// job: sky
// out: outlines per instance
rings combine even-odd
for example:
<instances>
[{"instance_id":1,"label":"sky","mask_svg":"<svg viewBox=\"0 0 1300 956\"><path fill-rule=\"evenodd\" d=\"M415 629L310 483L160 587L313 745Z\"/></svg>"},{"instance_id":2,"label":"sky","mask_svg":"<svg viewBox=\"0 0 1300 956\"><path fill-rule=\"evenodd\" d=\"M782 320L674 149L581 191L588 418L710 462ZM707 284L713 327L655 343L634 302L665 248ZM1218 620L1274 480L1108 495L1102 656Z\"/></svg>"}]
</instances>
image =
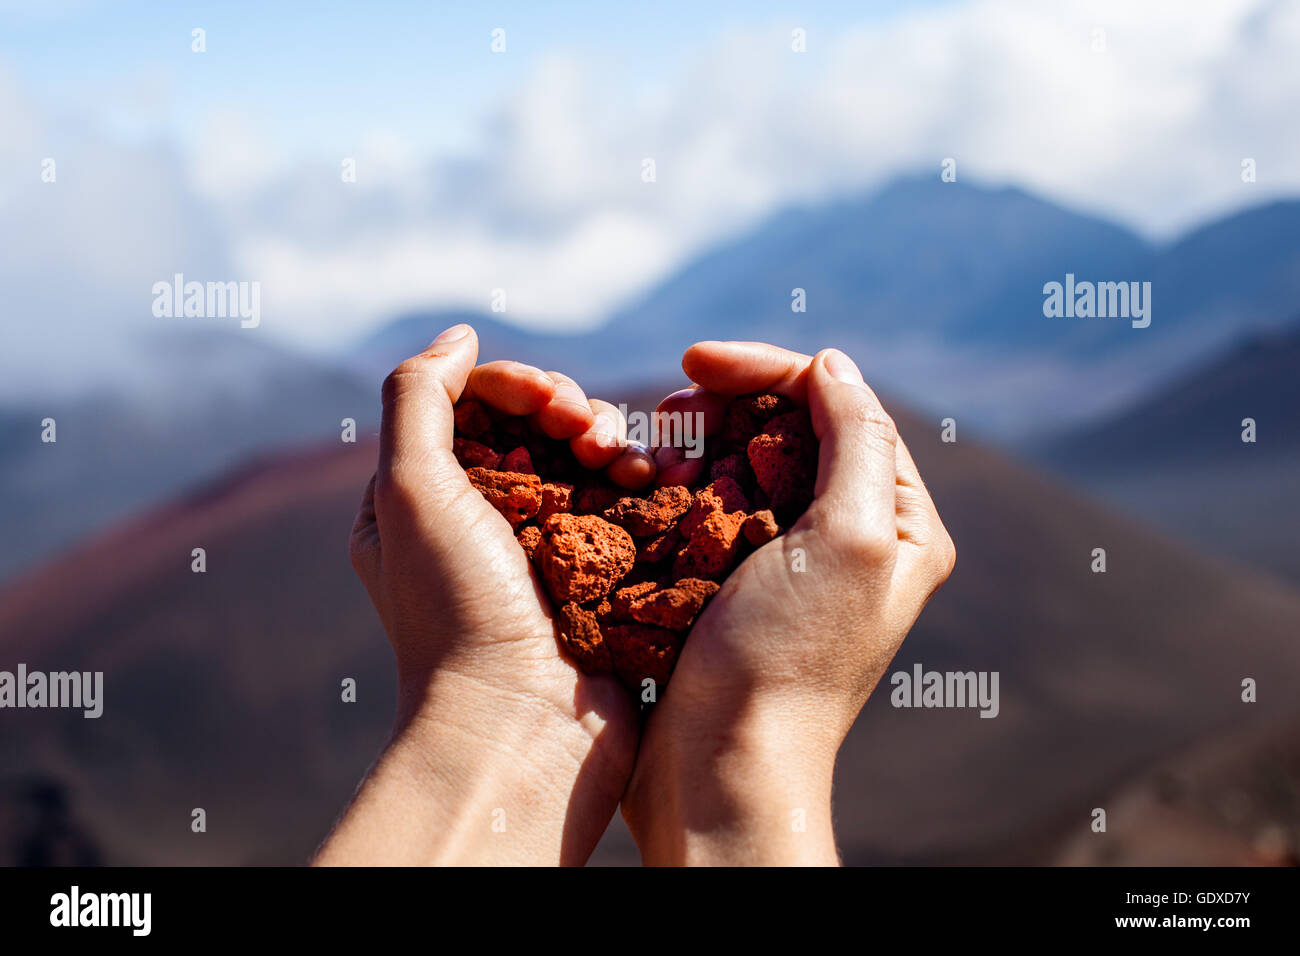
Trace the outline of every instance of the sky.
<instances>
[{"instance_id":1,"label":"sky","mask_svg":"<svg viewBox=\"0 0 1300 956\"><path fill-rule=\"evenodd\" d=\"M42 93L63 104L90 104L122 134L175 133L195 143L212 113L235 108L256 117L270 145L298 157L348 150L366 130L398 130L411 148L426 151L472 148L479 140L483 115L526 82L539 57L563 55L586 60L619 95L639 95L697 53L707 54L719 35L763 21L829 31L846 22L871 22L902 10L934 6L939 0L881 0L800 5L759 0L684 3L671 0L645 4L502 2L268 2L257 0L192 3L79 0L0 0L0 13L6 20L0 51ZM210 42L201 61L190 53L190 31L197 26L206 29ZM507 30L507 55L490 55L491 30Z\"/></svg>"},{"instance_id":2,"label":"sky","mask_svg":"<svg viewBox=\"0 0 1300 956\"><path fill-rule=\"evenodd\" d=\"M1057 202L1118 221L1159 242L1233 209L1299 193L1300 5L1289 0L977 0L835 3L198 3L0 0L0 282L9 341L0 368L14 383L75 348L92 373L134 331L151 327L151 285L182 271L188 279L260 282L264 317L258 333L307 349L338 349L408 308L489 306L495 289L507 291L506 321L549 329L588 329L710 245L753 227L782 206L859 194L901 175L934 174L950 156L967 182L1017 185ZM1239 167L1254 158L1258 182L1243 185ZM56 181L41 181L42 162L56 160ZM205 52L192 51L194 28L204 30ZM355 161L356 182L343 182L344 160ZM505 52L492 51L495 29L504 30Z\"/></svg>"}]
</instances>

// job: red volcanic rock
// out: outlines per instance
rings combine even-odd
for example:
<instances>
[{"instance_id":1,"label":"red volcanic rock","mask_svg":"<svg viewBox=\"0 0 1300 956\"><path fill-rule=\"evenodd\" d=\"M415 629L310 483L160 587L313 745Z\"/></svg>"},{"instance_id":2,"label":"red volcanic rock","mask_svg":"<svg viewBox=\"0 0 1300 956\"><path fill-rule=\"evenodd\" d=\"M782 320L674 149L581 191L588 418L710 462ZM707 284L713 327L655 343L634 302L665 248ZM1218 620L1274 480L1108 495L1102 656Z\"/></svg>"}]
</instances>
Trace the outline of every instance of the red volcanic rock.
<instances>
[{"instance_id":1,"label":"red volcanic rock","mask_svg":"<svg viewBox=\"0 0 1300 956\"><path fill-rule=\"evenodd\" d=\"M546 482L541 485L541 501L537 517L539 524L544 523L552 514L567 513L571 510L571 501L573 486L565 483L553 482Z\"/></svg>"},{"instance_id":2,"label":"red volcanic rock","mask_svg":"<svg viewBox=\"0 0 1300 956\"><path fill-rule=\"evenodd\" d=\"M762 433L752 438L747 445L747 454L759 486L769 498L772 510L785 514L803 511L812 500L815 480L818 445L807 413L801 410L773 417L764 427Z\"/></svg>"},{"instance_id":3,"label":"red volcanic rock","mask_svg":"<svg viewBox=\"0 0 1300 956\"><path fill-rule=\"evenodd\" d=\"M690 627L708 600L720 589L716 582L693 578L686 578L676 582L673 587L652 591L630 603L630 615L635 622L684 632Z\"/></svg>"},{"instance_id":4,"label":"red volcanic rock","mask_svg":"<svg viewBox=\"0 0 1300 956\"><path fill-rule=\"evenodd\" d=\"M516 535L516 538L524 550L530 561L534 558L535 553L542 536L540 528L535 525L531 525L521 528Z\"/></svg>"},{"instance_id":5,"label":"red volcanic rock","mask_svg":"<svg viewBox=\"0 0 1300 956\"><path fill-rule=\"evenodd\" d=\"M504 471L528 474L536 474L528 448L520 446L514 449L505 455L501 466Z\"/></svg>"},{"instance_id":6,"label":"red volcanic rock","mask_svg":"<svg viewBox=\"0 0 1300 956\"><path fill-rule=\"evenodd\" d=\"M644 680L650 678L660 690L667 684L683 642L682 636L674 630L639 624L621 624L603 628L603 635L608 646L614 671L627 687L637 693L642 689Z\"/></svg>"},{"instance_id":7,"label":"red volcanic rock","mask_svg":"<svg viewBox=\"0 0 1300 956\"><path fill-rule=\"evenodd\" d=\"M743 449L751 438L762 430L767 423L777 416L793 411L795 407L794 403L786 397L770 394L757 394L737 397L729 403L725 412L722 439L726 445Z\"/></svg>"},{"instance_id":8,"label":"red volcanic rock","mask_svg":"<svg viewBox=\"0 0 1300 956\"><path fill-rule=\"evenodd\" d=\"M640 543L637 558L637 563L656 563L676 553L681 542L681 535L678 528L674 527L660 535L649 538Z\"/></svg>"},{"instance_id":9,"label":"red volcanic rock","mask_svg":"<svg viewBox=\"0 0 1300 956\"><path fill-rule=\"evenodd\" d=\"M492 425L492 419L478 402L471 400L467 400L457 404L454 410L454 419L456 431L467 438L475 439L490 429Z\"/></svg>"},{"instance_id":10,"label":"red volcanic rock","mask_svg":"<svg viewBox=\"0 0 1300 956\"><path fill-rule=\"evenodd\" d=\"M746 457L743 453L732 453L717 459L710 467L710 477L715 481L720 478L726 477L735 480L738 484L753 480Z\"/></svg>"},{"instance_id":11,"label":"red volcanic rock","mask_svg":"<svg viewBox=\"0 0 1300 956\"><path fill-rule=\"evenodd\" d=\"M585 673L606 673L612 670L611 654L603 636L597 613L583 608L577 604L570 602L561 606L557 630L561 646L578 664Z\"/></svg>"},{"instance_id":12,"label":"red volcanic rock","mask_svg":"<svg viewBox=\"0 0 1300 956\"><path fill-rule=\"evenodd\" d=\"M467 475L471 483L510 523L513 528L518 528L523 522L537 514L541 501L541 481L536 475L498 471L480 467L467 468Z\"/></svg>"},{"instance_id":13,"label":"red volcanic rock","mask_svg":"<svg viewBox=\"0 0 1300 956\"><path fill-rule=\"evenodd\" d=\"M772 540L780 534L780 529L771 510L763 509L756 512L747 518L743 527L743 532L748 542L753 546L758 547Z\"/></svg>"},{"instance_id":14,"label":"red volcanic rock","mask_svg":"<svg viewBox=\"0 0 1300 956\"><path fill-rule=\"evenodd\" d=\"M483 443L471 439L453 438L453 453L460 464L465 468L480 467L495 470L501 465L503 456L498 453Z\"/></svg>"},{"instance_id":15,"label":"red volcanic rock","mask_svg":"<svg viewBox=\"0 0 1300 956\"><path fill-rule=\"evenodd\" d=\"M684 537L691 538L707 516L715 511L732 512L748 512L751 506L740 486L735 479L724 476L716 479L705 488L696 493L691 510L681 521L679 529Z\"/></svg>"},{"instance_id":16,"label":"red volcanic rock","mask_svg":"<svg viewBox=\"0 0 1300 956\"><path fill-rule=\"evenodd\" d=\"M727 576L750 551L778 537L812 500L818 449L807 414L783 396L747 394L728 403L721 434L709 438L700 486L672 485L633 495L575 461L567 442L547 438L526 418L508 416L473 401L458 404L453 450L473 486L508 520L553 604L557 640L566 657L587 674L614 674L639 696L647 678L664 687L691 628Z\"/></svg>"},{"instance_id":17,"label":"red volcanic rock","mask_svg":"<svg viewBox=\"0 0 1300 956\"><path fill-rule=\"evenodd\" d=\"M654 581L648 581L618 589L611 597L611 609L613 617L618 621L629 622L633 620L632 611L633 604L653 592L659 585Z\"/></svg>"},{"instance_id":18,"label":"red volcanic rock","mask_svg":"<svg viewBox=\"0 0 1300 956\"><path fill-rule=\"evenodd\" d=\"M605 597L634 565L636 550L632 538L625 530L594 515L557 514L551 516L541 528L542 536L535 553L535 561L549 595L556 601L584 603Z\"/></svg>"},{"instance_id":19,"label":"red volcanic rock","mask_svg":"<svg viewBox=\"0 0 1300 956\"><path fill-rule=\"evenodd\" d=\"M605 510L604 518L623 527L633 535L642 536L652 536L661 534L668 530L692 505L692 495L684 486L671 486L656 489L649 498L627 497L620 498L615 504Z\"/></svg>"},{"instance_id":20,"label":"red volcanic rock","mask_svg":"<svg viewBox=\"0 0 1300 956\"><path fill-rule=\"evenodd\" d=\"M708 515L685 547L678 554L673 564L672 576L675 581L684 578L707 578L718 579L726 576L735 564L741 541L741 530L748 517L743 513L715 511Z\"/></svg>"},{"instance_id":21,"label":"red volcanic rock","mask_svg":"<svg viewBox=\"0 0 1300 956\"><path fill-rule=\"evenodd\" d=\"M622 496L620 490L608 484L602 485L587 484L575 490L572 499L572 513L577 514L602 514Z\"/></svg>"}]
</instances>

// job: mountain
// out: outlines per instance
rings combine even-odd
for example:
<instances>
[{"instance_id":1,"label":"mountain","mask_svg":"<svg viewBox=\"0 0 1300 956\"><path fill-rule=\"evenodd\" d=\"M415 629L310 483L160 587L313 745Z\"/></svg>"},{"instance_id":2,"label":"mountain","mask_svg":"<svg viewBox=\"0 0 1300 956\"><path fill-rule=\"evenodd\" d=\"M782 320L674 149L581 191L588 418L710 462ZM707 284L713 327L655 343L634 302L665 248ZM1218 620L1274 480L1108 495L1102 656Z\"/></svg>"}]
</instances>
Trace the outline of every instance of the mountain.
<instances>
[{"instance_id":1,"label":"mountain","mask_svg":"<svg viewBox=\"0 0 1300 956\"><path fill-rule=\"evenodd\" d=\"M1118 226L1066 210L1013 188L987 189L930 178L901 180L868 197L782 211L749 234L717 248L687 265L635 305L613 317L611 327L652 346L665 316L687 330L730 338L753 336L796 345L847 334L855 345L914 341L952 348L989 348L1000 353L1026 352L1039 345L1078 350L1120 346L1119 328L1089 323L1051 323L1042 318L1043 283L1072 271L1081 277L1128 277L1134 266L1148 261L1152 252L1145 242ZM791 312L791 296L796 287L807 292L807 312Z\"/></svg>"},{"instance_id":2,"label":"mountain","mask_svg":"<svg viewBox=\"0 0 1300 956\"><path fill-rule=\"evenodd\" d=\"M1243 333L1252 329L1285 327L1300 298L1300 200L1285 200L1252 207L1204 225L1164 248L1154 263L1152 282L1159 291L1161 312L1178 321L1179 329L1204 355L1242 339Z\"/></svg>"},{"instance_id":3,"label":"mountain","mask_svg":"<svg viewBox=\"0 0 1300 956\"><path fill-rule=\"evenodd\" d=\"M264 342L250 333L193 332L158 334L146 341L136 382L132 388L35 401L28 406L0 409L0 521L7 533L0 540L0 579L49 556L59 548L158 500L227 470L248 456L340 434L344 417L354 418L362 432L378 423L379 391L358 377L325 363ZM57 442L43 443L41 422L48 417L55 419Z\"/></svg>"},{"instance_id":4,"label":"mountain","mask_svg":"<svg viewBox=\"0 0 1300 956\"><path fill-rule=\"evenodd\" d=\"M32 669L104 670L104 714L87 720L77 711L5 710L7 729L0 742L0 791L28 787L56 795L68 827L75 829L96 856L109 863L235 864L301 862L348 798L365 765L381 746L393 706L391 661L369 601L348 568L346 523L374 466L375 445L371 441L264 460L169 505L133 519L14 584L0 598L5 670L23 661ZM12 863L32 834L0 831L0 858ZM347 676L358 681L357 703L340 703L340 681ZM190 572L192 548L207 549L207 574ZM206 810L208 833L190 832L192 809Z\"/></svg>"},{"instance_id":5,"label":"mountain","mask_svg":"<svg viewBox=\"0 0 1300 956\"><path fill-rule=\"evenodd\" d=\"M104 717L92 721L67 712L8 711L0 748L0 791L25 794L22 814L0 814L0 860L101 858L110 863L297 863L309 855L382 745L392 716L394 674L387 642L345 555L347 533L376 454L372 441L265 458L218 483L118 527L0 592L0 624L5 664L105 671ZM899 423L958 546L957 572L920 619L892 669L994 670L1000 673L1000 715L982 720L974 710L894 710L885 684L872 698L840 755L836 791L837 828L847 862L1028 862L1052 859L1063 835L1086 824L1095 801L1152 764L1213 735L1282 719L1300 670L1300 596L1275 582L1194 554L1061 489L968 440L944 445L932 423L898 411ZM616 822L596 855L597 862L635 862L625 829ZM1261 677L1260 703L1246 707L1238 697L1241 676ZM1090 573L1091 550L1108 550L1110 571ZM207 548L207 573L190 572L190 551ZM356 678L358 702L341 702L340 681ZM191 810L207 811L207 833L190 832ZM625 394L635 408L652 399Z\"/></svg>"},{"instance_id":6,"label":"mountain","mask_svg":"<svg viewBox=\"0 0 1300 956\"><path fill-rule=\"evenodd\" d=\"M598 395L675 376L681 350L692 341L712 337L762 338L811 351L833 343L854 353L873 381L933 416L957 418L963 433L1010 441L1030 433L1061 432L1129 406L1246 330L1271 325L1300 296L1300 202L1278 202L1229 216L1159 248L1111 224L1060 208L1014 189L991 189L930 179L902 180L868 196L784 211L686 265L592 333L545 335L472 312L429 312L408 314L332 359L297 354L254 333L189 330L150 333L130 386L68 398L34 394L29 401L0 408L0 515L8 532L0 544L0 580L114 519L238 464L248 455L327 437L346 416L371 429L377 417L376 389L383 374L454 321L472 321L480 331L484 358L514 358L571 373ZM1133 329L1123 320L1049 320L1042 316L1042 285L1068 273L1084 278L1153 281L1153 322L1148 329ZM40 422L48 416L58 421L59 443L40 443ZM790 312L792 288L806 290L808 311Z\"/></svg>"},{"instance_id":7,"label":"mountain","mask_svg":"<svg viewBox=\"0 0 1300 956\"><path fill-rule=\"evenodd\" d=\"M1208 459L1227 460L1240 464L1262 460L1292 460L1300 450L1300 335L1300 321L1287 328L1250 335L1220 357L1185 374L1131 408L1085 428L1029 445L1042 459L1082 471L1104 472L1190 466ZM1242 441L1243 418L1256 419L1259 439L1253 445Z\"/></svg>"},{"instance_id":8,"label":"mountain","mask_svg":"<svg viewBox=\"0 0 1300 956\"><path fill-rule=\"evenodd\" d=\"M1163 245L1154 245L1118 226L1053 204L1013 188L987 188L929 178L901 180L869 195L781 211L745 233L708 249L587 334L551 339L493 323L503 355L562 369L600 387L628 381L653 382L674 371L685 346L709 338L760 339L810 352L832 344L856 354L870 378L922 411L956 418L967 427L998 440L1019 439L1034 431L1063 430L1121 408L1250 330L1269 327L1300 298L1300 201L1276 202L1232 215ZM1151 325L1138 330L1123 318L1045 318L1044 283L1064 281L1068 272L1081 281L1151 282ZM358 345L390 368L442 328L446 315L412 316ZM804 291L806 311L791 311L795 289Z\"/></svg>"},{"instance_id":9,"label":"mountain","mask_svg":"<svg viewBox=\"0 0 1300 956\"><path fill-rule=\"evenodd\" d=\"M1080 830L1062 848L1059 862L1069 865L1196 865L1201 857L1197 848L1212 846L1218 858L1228 865L1300 865L1300 719L1298 715L1259 730L1222 735L1176 756L1106 796L1101 803L1108 811L1106 836Z\"/></svg>"},{"instance_id":10,"label":"mountain","mask_svg":"<svg viewBox=\"0 0 1300 956\"><path fill-rule=\"evenodd\" d=\"M1061 436L1029 443L1024 450L1032 459L1109 502L1211 551L1257 565L1300 584L1300 484L1300 322L1285 329L1253 335L1218 359L1192 371L1121 413ZM1256 422L1256 442L1242 442L1244 419Z\"/></svg>"}]
</instances>

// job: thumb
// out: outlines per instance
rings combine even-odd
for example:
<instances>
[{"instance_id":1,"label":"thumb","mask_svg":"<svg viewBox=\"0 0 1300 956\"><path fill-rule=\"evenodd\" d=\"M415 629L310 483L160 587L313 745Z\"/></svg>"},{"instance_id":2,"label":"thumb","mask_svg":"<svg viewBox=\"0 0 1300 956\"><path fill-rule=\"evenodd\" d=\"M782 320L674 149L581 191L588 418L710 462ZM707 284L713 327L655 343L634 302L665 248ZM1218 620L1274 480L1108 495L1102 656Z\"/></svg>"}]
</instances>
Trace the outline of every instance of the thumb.
<instances>
[{"instance_id":1,"label":"thumb","mask_svg":"<svg viewBox=\"0 0 1300 956\"><path fill-rule=\"evenodd\" d=\"M477 357L478 343L473 328L461 323L442 332L425 351L401 363L383 382L378 476L375 490L377 510L384 511L384 502L407 496L425 497L452 474L461 472L452 452L455 401L460 397Z\"/></svg>"},{"instance_id":2,"label":"thumb","mask_svg":"<svg viewBox=\"0 0 1300 956\"><path fill-rule=\"evenodd\" d=\"M862 376L856 364L845 353L828 348L815 355L807 376L808 405L813 427L820 444L816 491L817 513L854 532L865 533L872 540L893 542L896 537L895 512L896 456L897 435L896 426Z\"/></svg>"}]
</instances>

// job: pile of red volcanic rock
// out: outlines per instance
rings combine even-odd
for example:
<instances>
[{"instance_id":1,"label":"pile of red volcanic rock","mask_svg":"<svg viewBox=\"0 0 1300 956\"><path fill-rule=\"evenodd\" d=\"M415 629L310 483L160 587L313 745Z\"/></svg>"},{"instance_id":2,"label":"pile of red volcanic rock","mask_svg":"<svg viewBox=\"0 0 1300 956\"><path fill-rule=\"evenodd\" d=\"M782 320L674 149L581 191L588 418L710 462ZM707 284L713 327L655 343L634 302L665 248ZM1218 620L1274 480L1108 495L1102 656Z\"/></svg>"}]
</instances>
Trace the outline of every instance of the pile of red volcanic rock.
<instances>
[{"instance_id":1,"label":"pile of red volcanic rock","mask_svg":"<svg viewBox=\"0 0 1300 956\"><path fill-rule=\"evenodd\" d=\"M767 394L740 396L729 403L722 430L705 448L707 484L702 487L666 486L637 496L579 465L566 442L548 438L523 418L505 417L470 400L456 405L454 451L473 485L510 523L554 603L560 644L585 673L614 673L637 693L647 677L664 686L693 622L730 573L750 551L770 541L798 518L812 499L818 448L808 415L783 397Z\"/></svg>"}]
</instances>

